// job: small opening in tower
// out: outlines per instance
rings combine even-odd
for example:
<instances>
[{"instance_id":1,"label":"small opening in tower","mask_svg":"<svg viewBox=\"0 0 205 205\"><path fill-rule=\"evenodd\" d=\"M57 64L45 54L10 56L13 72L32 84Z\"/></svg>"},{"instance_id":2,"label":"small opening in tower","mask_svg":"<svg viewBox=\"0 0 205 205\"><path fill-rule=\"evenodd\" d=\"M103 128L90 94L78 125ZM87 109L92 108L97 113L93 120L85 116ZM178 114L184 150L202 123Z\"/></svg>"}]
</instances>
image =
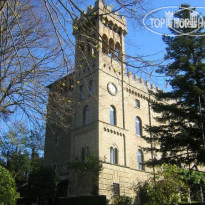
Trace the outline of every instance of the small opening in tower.
<instances>
[{"instance_id":1,"label":"small opening in tower","mask_svg":"<svg viewBox=\"0 0 205 205\"><path fill-rule=\"evenodd\" d=\"M117 34L118 33L120 36L121 34L121 30L118 30Z\"/></svg>"},{"instance_id":2,"label":"small opening in tower","mask_svg":"<svg viewBox=\"0 0 205 205\"><path fill-rule=\"evenodd\" d=\"M85 46L81 43L79 46L80 50L83 51L85 50Z\"/></svg>"},{"instance_id":3,"label":"small opening in tower","mask_svg":"<svg viewBox=\"0 0 205 205\"><path fill-rule=\"evenodd\" d=\"M120 60L121 56L121 48L119 43L117 42L115 45L115 56L116 60Z\"/></svg>"},{"instance_id":4,"label":"small opening in tower","mask_svg":"<svg viewBox=\"0 0 205 205\"><path fill-rule=\"evenodd\" d=\"M96 20L97 19L93 18L91 20L92 25L95 26L96 24Z\"/></svg>"},{"instance_id":5,"label":"small opening in tower","mask_svg":"<svg viewBox=\"0 0 205 205\"><path fill-rule=\"evenodd\" d=\"M112 58L114 55L114 40L111 38L109 41L109 54L108 55Z\"/></svg>"},{"instance_id":6,"label":"small opening in tower","mask_svg":"<svg viewBox=\"0 0 205 205\"><path fill-rule=\"evenodd\" d=\"M87 51L90 52L91 48L90 50L90 45L88 43L87 47Z\"/></svg>"},{"instance_id":7,"label":"small opening in tower","mask_svg":"<svg viewBox=\"0 0 205 205\"><path fill-rule=\"evenodd\" d=\"M108 54L108 39L106 35L104 34L103 33L102 40L102 51L103 53Z\"/></svg>"},{"instance_id":8,"label":"small opening in tower","mask_svg":"<svg viewBox=\"0 0 205 205\"><path fill-rule=\"evenodd\" d=\"M113 30L116 34L118 29L117 27L116 24L113 29Z\"/></svg>"}]
</instances>

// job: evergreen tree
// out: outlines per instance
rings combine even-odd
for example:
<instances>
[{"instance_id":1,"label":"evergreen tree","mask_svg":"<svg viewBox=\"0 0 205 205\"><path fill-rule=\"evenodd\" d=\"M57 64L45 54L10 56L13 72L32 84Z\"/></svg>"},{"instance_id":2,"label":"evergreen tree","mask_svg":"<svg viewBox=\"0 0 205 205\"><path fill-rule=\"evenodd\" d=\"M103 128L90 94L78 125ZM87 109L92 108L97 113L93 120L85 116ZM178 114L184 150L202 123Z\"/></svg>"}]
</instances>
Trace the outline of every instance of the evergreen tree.
<instances>
[{"instance_id":1,"label":"evergreen tree","mask_svg":"<svg viewBox=\"0 0 205 205\"><path fill-rule=\"evenodd\" d=\"M204 130L205 118L203 114L205 107L205 34L201 24L197 23L197 29L193 28L179 27L177 30L170 28L171 33L175 36L163 36L163 40L167 45L165 58L168 62L168 65L162 67L157 71L168 76L168 83L172 86L172 90L169 92L163 93L165 92L152 93L158 102L152 104L152 107L155 112L160 114L155 118L160 125L148 127L145 129L151 133L151 137L146 137L144 138L152 144L152 149L153 153L159 152L160 154L157 159L153 159L147 164L156 164L169 163L181 165L194 165L205 164L205 153ZM191 15L191 11L189 5L181 5L179 12L175 12L175 18L184 19L190 19ZM204 19L200 19L201 22Z\"/></svg>"}]
</instances>

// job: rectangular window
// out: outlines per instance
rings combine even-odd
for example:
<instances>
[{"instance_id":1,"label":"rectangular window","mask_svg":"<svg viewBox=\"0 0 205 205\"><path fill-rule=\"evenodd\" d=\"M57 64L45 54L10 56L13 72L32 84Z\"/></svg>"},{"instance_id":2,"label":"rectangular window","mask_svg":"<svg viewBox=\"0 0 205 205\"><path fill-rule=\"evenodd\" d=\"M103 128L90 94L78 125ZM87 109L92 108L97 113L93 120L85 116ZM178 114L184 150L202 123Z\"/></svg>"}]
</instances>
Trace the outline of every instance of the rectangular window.
<instances>
[{"instance_id":1,"label":"rectangular window","mask_svg":"<svg viewBox=\"0 0 205 205\"><path fill-rule=\"evenodd\" d=\"M138 155L137 160L138 158L138 169L141 170L142 170L142 161L141 156Z\"/></svg>"},{"instance_id":2,"label":"rectangular window","mask_svg":"<svg viewBox=\"0 0 205 205\"><path fill-rule=\"evenodd\" d=\"M114 106L110 106L110 124L112 125L116 125L116 110Z\"/></svg>"},{"instance_id":3,"label":"rectangular window","mask_svg":"<svg viewBox=\"0 0 205 205\"><path fill-rule=\"evenodd\" d=\"M92 80L89 82L89 91L91 95L94 94L94 84Z\"/></svg>"},{"instance_id":4,"label":"rectangular window","mask_svg":"<svg viewBox=\"0 0 205 205\"><path fill-rule=\"evenodd\" d=\"M141 136L142 132L140 131L142 131L141 122L140 118L138 117L136 117L136 135Z\"/></svg>"},{"instance_id":5,"label":"rectangular window","mask_svg":"<svg viewBox=\"0 0 205 205\"><path fill-rule=\"evenodd\" d=\"M89 153L89 147L86 147L82 148L82 160L85 160L86 156L87 157Z\"/></svg>"},{"instance_id":6,"label":"rectangular window","mask_svg":"<svg viewBox=\"0 0 205 205\"><path fill-rule=\"evenodd\" d=\"M57 133L55 136L55 144L58 145L59 145L59 135Z\"/></svg>"},{"instance_id":7,"label":"rectangular window","mask_svg":"<svg viewBox=\"0 0 205 205\"><path fill-rule=\"evenodd\" d=\"M114 164L114 150L111 146L110 151L110 163L113 164Z\"/></svg>"},{"instance_id":8,"label":"rectangular window","mask_svg":"<svg viewBox=\"0 0 205 205\"><path fill-rule=\"evenodd\" d=\"M139 137L140 135L140 124L138 123L136 123L136 133Z\"/></svg>"},{"instance_id":9,"label":"rectangular window","mask_svg":"<svg viewBox=\"0 0 205 205\"><path fill-rule=\"evenodd\" d=\"M80 86L80 100L84 99L84 86L82 86L84 85Z\"/></svg>"},{"instance_id":10,"label":"rectangular window","mask_svg":"<svg viewBox=\"0 0 205 205\"><path fill-rule=\"evenodd\" d=\"M88 123L89 107L87 106L85 106L83 116L83 125L87 125Z\"/></svg>"},{"instance_id":11,"label":"rectangular window","mask_svg":"<svg viewBox=\"0 0 205 205\"><path fill-rule=\"evenodd\" d=\"M113 192L114 196L120 196L120 187L118 183L113 183Z\"/></svg>"},{"instance_id":12,"label":"rectangular window","mask_svg":"<svg viewBox=\"0 0 205 205\"><path fill-rule=\"evenodd\" d=\"M112 111L110 111L110 124L112 125L116 124L114 122L114 112Z\"/></svg>"},{"instance_id":13,"label":"rectangular window","mask_svg":"<svg viewBox=\"0 0 205 205\"><path fill-rule=\"evenodd\" d=\"M118 149L116 148L110 147L110 163L113 164L118 164Z\"/></svg>"},{"instance_id":14,"label":"rectangular window","mask_svg":"<svg viewBox=\"0 0 205 205\"><path fill-rule=\"evenodd\" d=\"M139 170L143 170L143 155L141 151L139 149L137 152L137 165Z\"/></svg>"},{"instance_id":15,"label":"rectangular window","mask_svg":"<svg viewBox=\"0 0 205 205\"><path fill-rule=\"evenodd\" d=\"M140 101L139 100L135 100L135 106L136 108L140 108Z\"/></svg>"},{"instance_id":16,"label":"rectangular window","mask_svg":"<svg viewBox=\"0 0 205 205\"><path fill-rule=\"evenodd\" d=\"M116 147L114 150L114 164L118 164L118 151Z\"/></svg>"}]
</instances>

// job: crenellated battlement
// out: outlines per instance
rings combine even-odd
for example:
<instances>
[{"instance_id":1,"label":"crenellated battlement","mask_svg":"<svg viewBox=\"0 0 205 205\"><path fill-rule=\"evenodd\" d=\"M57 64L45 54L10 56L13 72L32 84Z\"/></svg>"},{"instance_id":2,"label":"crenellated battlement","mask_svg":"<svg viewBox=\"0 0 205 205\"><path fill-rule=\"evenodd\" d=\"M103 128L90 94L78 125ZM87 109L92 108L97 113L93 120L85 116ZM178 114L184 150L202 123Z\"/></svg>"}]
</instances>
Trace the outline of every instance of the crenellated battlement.
<instances>
[{"instance_id":1,"label":"crenellated battlement","mask_svg":"<svg viewBox=\"0 0 205 205\"><path fill-rule=\"evenodd\" d=\"M99 19L101 22L103 24L115 30L119 30L124 32L127 33L126 22L126 18L115 11L112 11L112 7L105 4L104 4L102 0L96 0L94 8L91 4L87 9L87 13L85 10L81 12L80 18L76 18L74 22L74 34L76 25L83 25L87 23L88 18L92 21L95 17L99 17Z\"/></svg>"},{"instance_id":2,"label":"crenellated battlement","mask_svg":"<svg viewBox=\"0 0 205 205\"><path fill-rule=\"evenodd\" d=\"M150 82L148 81L146 81L142 78L138 78L138 76L137 75L133 75L133 73L131 72L126 73L128 74L124 73L125 77L124 80L125 78L125 82L126 80L128 84L132 86L136 86L136 82L139 88L140 85L140 88L144 91L151 90L155 92L159 92L160 90L160 88L155 86L154 84L150 84ZM164 92L163 89L162 91Z\"/></svg>"},{"instance_id":3,"label":"crenellated battlement","mask_svg":"<svg viewBox=\"0 0 205 205\"><path fill-rule=\"evenodd\" d=\"M95 26L101 36L99 42L95 42L95 38L91 39L84 36L80 36L81 32L79 27L75 32L78 36L77 46L76 48L80 50L79 55L81 58L85 54L85 58L89 58L93 57L93 62L99 53L100 61L106 62L102 69L109 73L113 73L115 77L121 79L122 75L125 83L128 86L138 89L147 94L149 90L156 92L160 91L160 88L152 84L148 81L146 81L142 78L138 78L138 76L134 75L130 72L126 73L125 64L121 63L125 60L124 55L125 51L124 44L124 37L127 32L126 24L126 20L124 16L120 16L118 12L112 11L112 7L107 5L101 0L97 0L94 6L89 6L86 11L82 11L80 19L74 22L74 26L77 24L85 28L86 32L92 31L92 27ZM92 34L95 35L95 32ZM122 39L122 42L119 40ZM92 26L90 25L91 22Z\"/></svg>"},{"instance_id":4,"label":"crenellated battlement","mask_svg":"<svg viewBox=\"0 0 205 205\"><path fill-rule=\"evenodd\" d=\"M159 92L160 90L161 89L148 81L142 78L140 78L136 75L131 72L126 72L126 70L124 66L123 67L123 75L122 73L121 66L122 62L113 58L112 58L107 55L103 53L101 53L103 61L101 62L105 62L102 65L101 69L107 73L108 73L114 77L120 79L122 79L122 74L123 76L123 81L128 85L124 87L130 87L136 88L143 91L144 93L148 93L148 91ZM163 89L162 92L164 92Z\"/></svg>"},{"instance_id":5,"label":"crenellated battlement","mask_svg":"<svg viewBox=\"0 0 205 205\"><path fill-rule=\"evenodd\" d=\"M102 0L98 0L95 3L95 5L94 9L99 9L100 11L99 15L100 14L102 14L107 16L109 15L118 21L122 24L126 25L126 18L124 16L118 15L120 14L116 11L112 11L112 7L106 4L104 4Z\"/></svg>"}]
</instances>

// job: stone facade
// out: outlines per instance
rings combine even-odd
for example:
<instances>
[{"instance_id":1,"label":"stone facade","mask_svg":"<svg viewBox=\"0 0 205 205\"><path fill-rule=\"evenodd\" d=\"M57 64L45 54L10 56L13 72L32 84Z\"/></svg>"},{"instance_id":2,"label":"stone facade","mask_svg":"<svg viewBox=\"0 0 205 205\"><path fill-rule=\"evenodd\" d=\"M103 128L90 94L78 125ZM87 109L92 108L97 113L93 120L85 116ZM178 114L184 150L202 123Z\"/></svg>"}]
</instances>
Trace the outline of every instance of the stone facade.
<instances>
[{"instance_id":1,"label":"stone facade","mask_svg":"<svg viewBox=\"0 0 205 205\"><path fill-rule=\"evenodd\" d=\"M50 92L48 107L48 113L55 97L52 94L56 89L58 83L65 82L67 87L72 89L66 89L66 93L61 95L68 95L71 112L67 125L70 129L64 129L48 120L47 125L45 147L45 163L50 166L54 167L60 180L68 182L68 190L64 191L69 195L78 195L89 194L90 189L74 190L71 179L67 175L67 167L68 162L76 158L81 158L82 153L82 149L88 147L90 152L94 152L103 162L103 169L99 177L98 184L98 193L101 195L106 195L110 200L116 191L123 195L134 196L133 187L137 182L146 180L152 170L143 166L143 161L147 160L151 158L151 153L143 153L141 147L151 146L142 139L140 135L150 135L143 132L143 128L147 125L154 124L154 114L149 106L150 98L148 91L151 89L156 91L155 86L135 76L130 73L126 73L124 51L125 53L124 39L127 32L126 23L126 19L117 13L111 13L111 8L105 5L100 0L96 2L94 7L90 6L87 12L81 15L80 19L76 19L73 26L73 33L76 39L75 70L68 76L49 86ZM89 16L89 21L82 16L85 15ZM85 30L88 35L81 35ZM113 185L118 188L113 191Z\"/></svg>"}]
</instances>

